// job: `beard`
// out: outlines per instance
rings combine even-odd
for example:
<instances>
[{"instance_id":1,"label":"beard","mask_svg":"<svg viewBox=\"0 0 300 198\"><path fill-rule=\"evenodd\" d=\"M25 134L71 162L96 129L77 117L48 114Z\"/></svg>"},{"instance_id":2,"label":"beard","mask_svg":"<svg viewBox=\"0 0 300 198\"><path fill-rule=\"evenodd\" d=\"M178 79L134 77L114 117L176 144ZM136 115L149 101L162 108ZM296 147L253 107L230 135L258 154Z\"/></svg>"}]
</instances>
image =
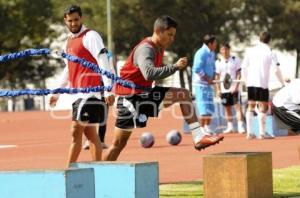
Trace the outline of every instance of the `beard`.
<instances>
[{"instance_id":1,"label":"beard","mask_svg":"<svg viewBox=\"0 0 300 198\"><path fill-rule=\"evenodd\" d=\"M77 28L79 29L74 30L70 27L69 26L69 31L74 34L78 34L76 33L80 32L81 28L82 28L82 24Z\"/></svg>"}]
</instances>

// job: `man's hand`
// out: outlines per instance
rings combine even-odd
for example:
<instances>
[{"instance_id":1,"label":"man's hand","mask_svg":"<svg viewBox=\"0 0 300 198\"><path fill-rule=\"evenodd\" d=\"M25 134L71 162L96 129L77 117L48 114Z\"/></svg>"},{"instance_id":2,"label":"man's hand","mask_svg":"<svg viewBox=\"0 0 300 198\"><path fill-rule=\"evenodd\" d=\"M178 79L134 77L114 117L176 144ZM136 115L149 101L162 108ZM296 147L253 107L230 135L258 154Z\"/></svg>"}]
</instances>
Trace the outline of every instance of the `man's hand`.
<instances>
[{"instance_id":1,"label":"man's hand","mask_svg":"<svg viewBox=\"0 0 300 198\"><path fill-rule=\"evenodd\" d=\"M179 70L184 69L187 65L188 61L187 57L183 57L179 59L175 64L175 65Z\"/></svg>"},{"instance_id":2,"label":"man's hand","mask_svg":"<svg viewBox=\"0 0 300 198\"><path fill-rule=\"evenodd\" d=\"M49 103L51 107L55 107L59 97L56 95L52 95L50 98Z\"/></svg>"},{"instance_id":3,"label":"man's hand","mask_svg":"<svg viewBox=\"0 0 300 198\"><path fill-rule=\"evenodd\" d=\"M111 95L110 95L106 97L104 97L105 101L107 104L107 105L112 106L114 104L115 100L115 96L113 94Z\"/></svg>"},{"instance_id":4,"label":"man's hand","mask_svg":"<svg viewBox=\"0 0 300 198\"><path fill-rule=\"evenodd\" d=\"M206 76L204 77L207 79L205 79L209 85L215 84L214 83L214 78L210 78Z\"/></svg>"}]
</instances>

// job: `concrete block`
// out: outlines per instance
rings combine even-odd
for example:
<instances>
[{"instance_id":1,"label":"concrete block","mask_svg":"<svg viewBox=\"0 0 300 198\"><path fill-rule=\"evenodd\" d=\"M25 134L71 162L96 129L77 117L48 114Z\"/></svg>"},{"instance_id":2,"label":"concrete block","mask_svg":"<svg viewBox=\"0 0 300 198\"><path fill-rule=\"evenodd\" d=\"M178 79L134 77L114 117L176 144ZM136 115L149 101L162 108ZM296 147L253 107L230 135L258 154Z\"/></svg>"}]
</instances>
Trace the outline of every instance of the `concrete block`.
<instances>
[{"instance_id":1,"label":"concrete block","mask_svg":"<svg viewBox=\"0 0 300 198\"><path fill-rule=\"evenodd\" d=\"M204 156L203 165L204 192L205 198L268 198L272 197L273 193L272 168L272 157L270 152L233 152L231 153L223 153Z\"/></svg>"},{"instance_id":2,"label":"concrete block","mask_svg":"<svg viewBox=\"0 0 300 198\"><path fill-rule=\"evenodd\" d=\"M159 185L158 162L118 162L88 162L76 163L72 164L73 167L86 168L94 168L96 198L117 198L121 197L128 198L159 198Z\"/></svg>"},{"instance_id":3,"label":"concrete block","mask_svg":"<svg viewBox=\"0 0 300 198\"><path fill-rule=\"evenodd\" d=\"M0 197L3 198L84 198L95 198L94 176L94 172L91 168L89 169L79 169L57 170L33 170L11 171L0 171Z\"/></svg>"}]
</instances>

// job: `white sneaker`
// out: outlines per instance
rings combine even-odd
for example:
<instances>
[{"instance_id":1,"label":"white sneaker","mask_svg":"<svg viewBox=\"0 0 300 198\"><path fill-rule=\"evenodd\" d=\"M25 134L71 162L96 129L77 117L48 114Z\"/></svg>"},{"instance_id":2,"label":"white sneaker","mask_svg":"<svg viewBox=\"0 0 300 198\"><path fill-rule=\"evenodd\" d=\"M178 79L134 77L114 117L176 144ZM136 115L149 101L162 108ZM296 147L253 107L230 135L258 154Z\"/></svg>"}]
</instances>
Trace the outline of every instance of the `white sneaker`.
<instances>
[{"instance_id":1,"label":"white sneaker","mask_svg":"<svg viewBox=\"0 0 300 198\"><path fill-rule=\"evenodd\" d=\"M234 129L233 131L233 128L228 128L224 130L223 133L226 133L224 134L229 133L233 133Z\"/></svg>"},{"instance_id":2,"label":"white sneaker","mask_svg":"<svg viewBox=\"0 0 300 198\"><path fill-rule=\"evenodd\" d=\"M86 140L83 146L84 151L85 150L89 150L89 142L90 141Z\"/></svg>"},{"instance_id":3,"label":"white sneaker","mask_svg":"<svg viewBox=\"0 0 300 198\"><path fill-rule=\"evenodd\" d=\"M86 140L83 146L84 151L85 150L89 150L89 142L90 141ZM102 149L107 149L108 147L108 145L107 145L103 142L101 142Z\"/></svg>"},{"instance_id":4,"label":"white sneaker","mask_svg":"<svg viewBox=\"0 0 300 198\"><path fill-rule=\"evenodd\" d=\"M206 124L204 128L207 134L213 135L217 134L210 128L211 127L207 125Z\"/></svg>"},{"instance_id":5,"label":"white sneaker","mask_svg":"<svg viewBox=\"0 0 300 198\"><path fill-rule=\"evenodd\" d=\"M201 132L206 135L210 135L211 134L207 132L205 128L206 127L200 127Z\"/></svg>"},{"instance_id":6,"label":"white sneaker","mask_svg":"<svg viewBox=\"0 0 300 198\"><path fill-rule=\"evenodd\" d=\"M238 133L242 134L246 133L246 131L244 127L242 126L238 126Z\"/></svg>"},{"instance_id":7,"label":"white sneaker","mask_svg":"<svg viewBox=\"0 0 300 198\"><path fill-rule=\"evenodd\" d=\"M264 134L259 136L258 139L274 139L275 137L275 136L271 134L266 133Z\"/></svg>"},{"instance_id":8,"label":"white sneaker","mask_svg":"<svg viewBox=\"0 0 300 198\"><path fill-rule=\"evenodd\" d=\"M249 135L248 133L246 138L250 140L253 139L257 138L255 137L257 136L253 133L249 133Z\"/></svg>"}]
</instances>

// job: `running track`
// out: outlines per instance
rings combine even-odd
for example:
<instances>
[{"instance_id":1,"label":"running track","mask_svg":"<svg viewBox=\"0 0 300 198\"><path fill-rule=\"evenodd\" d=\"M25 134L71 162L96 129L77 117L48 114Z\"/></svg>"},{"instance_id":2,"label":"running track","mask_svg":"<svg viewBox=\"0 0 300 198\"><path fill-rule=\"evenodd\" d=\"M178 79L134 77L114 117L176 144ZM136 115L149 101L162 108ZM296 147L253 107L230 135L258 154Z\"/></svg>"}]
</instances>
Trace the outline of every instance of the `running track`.
<instances>
[{"instance_id":1,"label":"running track","mask_svg":"<svg viewBox=\"0 0 300 198\"><path fill-rule=\"evenodd\" d=\"M179 146L169 146L165 140L165 136L168 131L172 129L182 129L182 119L179 118L175 119L169 109L167 109L160 113L160 118L156 119L150 119L147 128L135 130L126 148L119 158L120 161L159 161L160 183L164 183L197 180L202 178L202 158L204 155L224 152L271 151L273 159L273 168L279 168L288 167L294 165L299 165L299 159L298 148L300 144L300 136L293 136L279 137L273 140L246 140L243 135L235 134L230 134L226 135L224 141L217 145L200 152L194 150L191 139L191 135L183 134L183 140ZM0 145L18 145L14 148L0 148L0 170L41 169L60 169L64 167L70 139L69 125L70 121L68 111L57 112L41 112L33 111L31 112L0 113L0 122L1 126L0 135ZM150 149L143 149L138 143L138 139L143 131L151 131L155 137L155 145ZM109 144L112 139L112 132L115 119L112 112L110 112L106 141ZM90 156L88 151L82 151L79 160L84 161L90 160ZM173 112L173 114L180 115L177 106Z\"/></svg>"}]
</instances>

